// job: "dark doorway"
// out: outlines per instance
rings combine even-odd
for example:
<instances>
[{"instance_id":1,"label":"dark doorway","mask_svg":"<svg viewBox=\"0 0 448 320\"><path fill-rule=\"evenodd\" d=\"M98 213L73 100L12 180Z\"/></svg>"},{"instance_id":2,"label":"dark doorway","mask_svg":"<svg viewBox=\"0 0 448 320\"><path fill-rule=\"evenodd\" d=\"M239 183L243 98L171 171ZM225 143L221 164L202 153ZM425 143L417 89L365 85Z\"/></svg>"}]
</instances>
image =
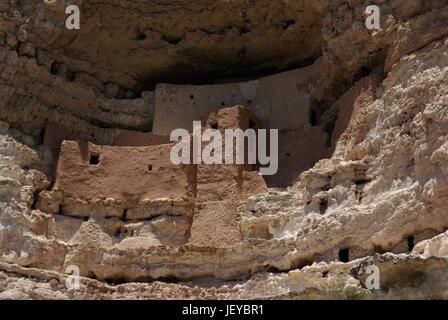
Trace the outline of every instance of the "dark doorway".
<instances>
[{"instance_id":1,"label":"dark doorway","mask_svg":"<svg viewBox=\"0 0 448 320\"><path fill-rule=\"evenodd\" d=\"M345 248L347 249L341 249L339 252L339 260L344 263L349 262L349 249Z\"/></svg>"}]
</instances>

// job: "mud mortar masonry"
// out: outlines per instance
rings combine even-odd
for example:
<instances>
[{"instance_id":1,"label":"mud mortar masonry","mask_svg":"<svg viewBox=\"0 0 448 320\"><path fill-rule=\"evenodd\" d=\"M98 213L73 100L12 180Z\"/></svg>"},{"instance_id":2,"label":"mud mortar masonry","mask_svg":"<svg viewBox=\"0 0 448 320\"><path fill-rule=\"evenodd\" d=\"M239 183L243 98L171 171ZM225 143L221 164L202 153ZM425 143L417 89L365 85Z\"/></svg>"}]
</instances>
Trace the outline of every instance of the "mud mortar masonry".
<instances>
[{"instance_id":1,"label":"mud mortar masonry","mask_svg":"<svg viewBox=\"0 0 448 320\"><path fill-rule=\"evenodd\" d=\"M448 6L446 1L396 0L383 1L351 0L293 1L273 0L195 1L73 0L81 13L80 28L66 27L66 1L0 1L0 299L371 299L448 298L448 265ZM192 133L194 121L200 121L201 129L223 134L226 129L278 131L278 171L273 175L261 175L265 165L244 159L243 163L210 165L203 163L173 164L170 153L177 142L169 138L173 131L180 128ZM375 4L379 8L380 29L366 28L366 7ZM74 267L79 273L79 285L74 291L66 281Z\"/></svg>"}]
</instances>

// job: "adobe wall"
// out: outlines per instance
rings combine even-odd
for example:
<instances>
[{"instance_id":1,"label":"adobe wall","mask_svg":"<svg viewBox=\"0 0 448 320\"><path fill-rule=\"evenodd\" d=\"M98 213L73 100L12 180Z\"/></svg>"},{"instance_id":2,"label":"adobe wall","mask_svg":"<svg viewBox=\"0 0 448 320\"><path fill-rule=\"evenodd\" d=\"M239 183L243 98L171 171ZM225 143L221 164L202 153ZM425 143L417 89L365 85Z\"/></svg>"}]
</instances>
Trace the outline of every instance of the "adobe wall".
<instances>
[{"instance_id":1,"label":"adobe wall","mask_svg":"<svg viewBox=\"0 0 448 320\"><path fill-rule=\"evenodd\" d=\"M102 129L103 133L100 137L92 135L92 132L75 132L61 127L53 123L50 123L45 126L43 141L43 145L45 149L52 153L53 159L57 159L61 145L64 140L83 141L88 141L103 145L124 146L151 146L171 143L169 137L170 136L161 136L146 132L118 129Z\"/></svg>"},{"instance_id":2,"label":"adobe wall","mask_svg":"<svg viewBox=\"0 0 448 320\"><path fill-rule=\"evenodd\" d=\"M56 173L56 181L51 191L45 191L40 194L37 206L42 211L80 217L99 216L120 218L113 225L104 227L114 236L118 230L122 237L147 236L155 236L158 242L168 245L180 245L186 242L194 245L223 247L240 242L238 204L253 194L267 192L266 182L254 166L246 164L238 165L190 165L176 166L171 163L169 156L173 144L158 144L166 142L167 137L124 130L116 130L111 141L119 146L96 145L85 141L62 141ZM226 129L237 129L258 128L262 126L253 113L241 106L229 107L209 114L203 121L203 130L214 128L222 132ZM63 139L70 137L86 137L65 131L55 126L48 126L44 140L47 148L54 147ZM157 144L153 146L129 147L128 144ZM171 230L171 236L167 236L167 230Z\"/></svg>"},{"instance_id":3,"label":"adobe wall","mask_svg":"<svg viewBox=\"0 0 448 320\"><path fill-rule=\"evenodd\" d=\"M246 107L239 105L234 106L220 109L216 111L209 113L205 119L204 124L205 128L211 128L214 124L223 134L225 129L240 129L245 130L251 127L255 129L264 127L263 126L254 113Z\"/></svg>"},{"instance_id":4,"label":"adobe wall","mask_svg":"<svg viewBox=\"0 0 448 320\"><path fill-rule=\"evenodd\" d=\"M88 141L92 139L91 135L87 132L79 133L67 130L55 124L51 123L46 125L44 132L43 141L43 145L45 149L51 153L53 159L55 160L58 158L59 152L61 145L64 140Z\"/></svg>"},{"instance_id":5,"label":"adobe wall","mask_svg":"<svg viewBox=\"0 0 448 320\"><path fill-rule=\"evenodd\" d=\"M236 165L198 165L196 178L197 186L196 200L190 235L189 243L193 245L222 247L235 244L241 240L239 228L239 217L237 210L240 201L245 199L256 192L267 192L267 187L265 181L258 171L252 171L254 167L246 164ZM223 133L225 129L234 129L238 128L245 130L251 126L255 127L259 126L259 122L251 112L241 106L229 107L209 114L205 120L203 130L213 128ZM226 145L223 140L223 151ZM247 154L247 145L244 153Z\"/></svg>"},{"instance_id":6,"label":"adobe wall","mask_svg":"<svg viewBox=\"0 0 448 320\"><path fill-rule=\"evenodd\" d=\"M320 60L311 66L289 71L247 82L209 85L181 85L159 84L156 88L153 133L160 135L169 135L173 129L182 128L192 130L192 121L203 119L207 114L229 106L242 105L251 110L265 127L282 129L295 127L308 121L311 85L316 81L320 68Z\"/></svg>"},{"instance_id":7,"label":"adobe wall","mask_svg":"<svg viewBox=\"0 0 448 320\"><path fill-rule=\"evenodd\" d=\"M63 191L62 212L75 215L89 215L90 204L99 204L113 208L119 211L113 214L119 216L125 209L136 219L149 217L153 215L151 210L144 207L161 206L157 199L186 199L194 197L195 172L193 166L176 166L171 163L169 155L172 145L163 145L143 147L126 147L100 146L84 142L64 141L61 147L54 190ZM171 203L161 201L170 210L174 210ZM97 163L94 156L98 156ZM88 205L87 209L82 207Z\"/></svg>"},{"instance_id":8,"label":"adobe wall","mask_svg":"<svg viewBox=\"0 0 448 320\"><path fill-rule=\"evenodd\" d=\"M200 165L197 169L197 195L190 233L190 237L188 243L201 246L210 246L223 247L235 244L241 240L241 236L239 228L240 217L237 211L240 202L253 195L267 192L267 188L266 183L258 171L244 171L244 165Z\"/></svg>"},{"instance_id":9,"label":"adobe wall","mask_svg":"<svg viewBox=\"0 0 448 320\"><path fill-rule=\"evenodd\" d=\"M320 127L312 127L307 120L303 123L291 128L279 130L278 151L279 163L277 175L260 177L271 187L282 187L293 184L300 173L310 168L319 160L330 155L332 150L328 147L329 137ZM251 111L241 106L236 106L231 108L225 108L209 114L206 121L206 126L210 127L213 122L223 129L230 128L240 128L243 130L249 129L249 121L254 129L259 129L264 128L262 124ZM290 115L286 113L272 118L276 121L280 121L280 116L288 117ZM248 165L243 168L242 171L251 171Z\"/></svg>"},{"instance_id":10,"label":"adobe wall","mask_svg":"<svg viewBox=\"0 0 448 320\"><path fill-rule=\"evenodd\" d=\"M251 111L257 117L263 128L279 129L279 170L276 175L264 177L270 187L285 187L292 184L297 178L300 173L310 168L317 161L330 155L330 137L320 128L312 126L309 121L310 107L310 95L311 89L317 79L321 64L319 60L311 66L277 74L246 82L197 86L160 84L156 87L155 110L153 128L153 134L169 135L173 129L182 128L192 130L192 121L206 118L208 114L235 105L242 105Z\"/></svg>"},{"instance_id":11,"label":"adobe wall","mask_svg":"<svg viewBox=\"0 0 448 320\"><path fill-rule=\"evenodd\" d=\"M224 201L238 202L242 200L244 177L244 172L254 171L257 167L247 163L248 146L246 142L244 153L246 161L246 164L233 164L211 165L202 164L197 166L196 195L197 202ZM229 108L221 109L216 112L210 113L205 122L203 130L214 128L221 133L224 138L225 129L240 129L245 130L252 126L256 129L260 125L258 119L248 110L241 106L237 106ZM223 164L224 162L226 144L223 138L222 147ZM234 139L233 143L234 161L236 158L236 142ZM258 185L265 185L264 179L259 174L259 181ZM254 181L254 176L250 178Z\"/></svg>"}]
</instances>

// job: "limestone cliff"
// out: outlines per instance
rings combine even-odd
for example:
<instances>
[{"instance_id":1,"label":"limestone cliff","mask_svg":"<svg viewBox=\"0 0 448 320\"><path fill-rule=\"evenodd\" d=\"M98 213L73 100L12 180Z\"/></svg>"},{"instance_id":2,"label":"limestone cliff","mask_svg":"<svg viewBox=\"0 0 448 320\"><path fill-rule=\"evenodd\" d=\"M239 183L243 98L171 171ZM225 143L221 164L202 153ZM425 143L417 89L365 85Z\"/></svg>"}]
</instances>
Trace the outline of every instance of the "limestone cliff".
<instances>
[{"instance_id":1,"label":"limestone cliff","mask_svg":"<svg viewBox=\"0 0 448 320\"><path fill-rule=\"evenodd\" d=\"M446 0L350 0L286 1L280 0L186 1L126 0L72 1L81 9L81 29L65 29L66 1L0 1L0 299L329 299L448 298L448 214L448 6ZM208 127L245 125L279 129L279 173L262 181L257 170L244 165L228 167L173 167L160 159L166 152L169 131L202 117ZM381 8L381 30L368 30L365 25L365 8L373 2ZM70 265L80 269L80 287L75 290L66 287ZM370 289L367 283L373 267L378 269L380 288Z\"/></svg>"}]
</instances>

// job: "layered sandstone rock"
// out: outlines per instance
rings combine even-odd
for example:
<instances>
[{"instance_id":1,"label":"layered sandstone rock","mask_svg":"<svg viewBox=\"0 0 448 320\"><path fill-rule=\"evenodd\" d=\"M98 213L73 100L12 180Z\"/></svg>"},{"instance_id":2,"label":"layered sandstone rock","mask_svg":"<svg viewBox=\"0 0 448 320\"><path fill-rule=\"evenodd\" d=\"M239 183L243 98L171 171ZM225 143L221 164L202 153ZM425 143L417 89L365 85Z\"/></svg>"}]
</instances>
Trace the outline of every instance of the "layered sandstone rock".
<instances>
[{"instance_id":1,"label":"layered sandstone rock","mask_svg":"<svg viewBox=\"0 0 448 320\"><path fill-rule=\"evenodd\" d=\"M366 30L363 13L369 1L181 1L160 3L156 1L97 1L93 3L78 0L83 18L80 32L64 29L64 1L0 2L0 162L0 298L62 299L271 298L447 298L447 262L448 118L446 110L448 103L448 8L445 1L399 0L377 1L382 13L381 31ZM264 183L257 172L237 167L198 167L193 176L203 183L191 189L191 172L179 172L181 181L163 190L168 175L153 176L148 171L167 166L165 145L170 130L217 111L205 122L210 126L221 108L241 104L255 114L263 127L280 129L280 172ZM68 266L77 266L81 273L81 287L70 291L65 284ZM372 291L365 286L372 265L379 269L381 287ZM142 155L156 150L157 157L149 164ZM151 194L152 184L159 184L164 194ZM103 154L109 166L94 167ZM267 189L265 184L289 188ZM74 144L63 139L85 141Z\"/></svg>"}]
</instances>

